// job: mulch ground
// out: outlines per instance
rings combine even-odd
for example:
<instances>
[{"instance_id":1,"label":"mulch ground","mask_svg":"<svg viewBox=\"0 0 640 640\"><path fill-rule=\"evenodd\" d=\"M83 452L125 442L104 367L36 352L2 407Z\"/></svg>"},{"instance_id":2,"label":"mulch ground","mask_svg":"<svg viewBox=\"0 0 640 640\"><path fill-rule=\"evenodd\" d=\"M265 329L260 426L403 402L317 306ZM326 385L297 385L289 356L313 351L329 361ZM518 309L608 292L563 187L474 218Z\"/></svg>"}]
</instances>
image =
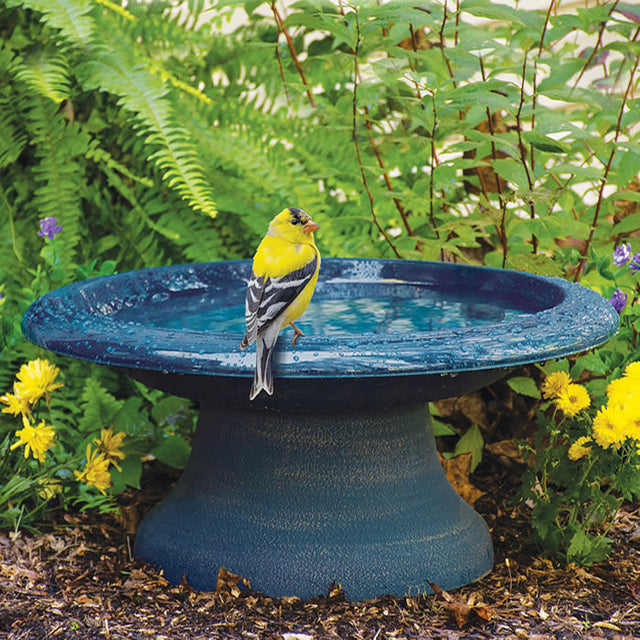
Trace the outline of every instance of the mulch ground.
<instances>
[{"instance_id":1,"label":"mulch ground","mask_svg":"<svg viewBox=\"0 0 640 640\"><path fill-rule=\"evenodd\" d=\"M13 640L78 639L144 639L276 638L282 640L306 640L332 638L379 640L394 638L438 638L623 639L640 638L640 506L626 504L612 528L613 550L609 561L585 569L542 558L537 550L525 542L531 533L525 508L512 505L518 477L517 465L505 464L504 457L488 452L472 479L485 494L474 505L490 526L495 546L496 568L481 581L449 593L415 594L403 597L385 597L363 602L348 602L340 590L327 584L327 593L307 602L294 598L275 599L259 593L196 592L187 585L170 585L157 570L131 557L132 536L139 516L166 493L177 476L153 462L145 472L143 490L124 495L120 517L90 513L67 515L37 536L22 532L0 534L0 637Z\"/></svg>"}]
</instances>

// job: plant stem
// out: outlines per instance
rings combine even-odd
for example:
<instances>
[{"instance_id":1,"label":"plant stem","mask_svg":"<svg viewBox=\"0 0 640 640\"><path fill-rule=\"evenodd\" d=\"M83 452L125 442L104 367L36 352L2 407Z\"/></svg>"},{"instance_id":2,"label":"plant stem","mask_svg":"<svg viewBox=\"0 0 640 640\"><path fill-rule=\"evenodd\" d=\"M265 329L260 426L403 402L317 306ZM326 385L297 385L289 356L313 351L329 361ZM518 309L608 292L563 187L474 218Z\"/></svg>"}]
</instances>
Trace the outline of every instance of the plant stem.
<instances>
[{"instance_id":1,"label":"plant stem","mask_svg":"<svg viewBox=\"0 0 640 640\"><path fill-rule=\"evenodd\" d=\"M626 88L618 114L616 128L612 146L600 184L597 201L589 235L581 253L582 257L577 267L574 279L577 282L583 270L587 260L586 256L592 243L604 198L604 189L607 183L613 160L616 150L616 145L622 130L622 118L624 114L628 97L634 83L634 77L637 69L640 62L640 58L636 57L629 76L629 81ZM635 39L640 31L636 31Z\"/></svg>"},{"instance_id":2,"label":"plant stem","mask_svg":"<svg viewBox=\"0 0 640 640\"><path fill-rule=\"evenodd\" d=\"M287 104L290 104L290 97L285 77L284 71L280 54L279 49L279 44L276 39L275 47L275 51L280 73L285 94L287 102Z\"/></svg>"},{"instance_id":3,"label":"plant stem","mask_svg":"<svg viewBox=\"0 0 640 640\"><path fill-rule=\"evenodd\" d=\"M528 197L530 214L531 219L535 219L536 215L535 207L531 193L533 189L533 179L528 164L526 150L522 136L522 124L521 115L526 93L524 92L526 75L527 57L528 52L525 50L522 71L522 80L520 90L520 100L516 114L516 124L518 139L518 145L522 164L525 172L530 193ZM532 253L536 255L538 244L537 237L533 233L531 237L532 243Z\"/></svg>"},{"instance_id":4,"label":"plant stem","mask_svg":"<svg viewBox=\"0 0 640 640\"><path fill-rule=\"evenodd\" d=\"M531 128L533 130L535 129L536 119L537 93L537 83L538 61L541 58L544 47L544 42L546 34L550 21L550 17L556 3L556 0L551 0L547 10L538 48L538 54L534 59L534 67L532 85L532 105ZM530 159L532 170L535 174L534 148L531 144L530 153Z\"/></svg>"},{"instance_id":5,"label":"plant stem","mask_svg":"<svg viewBox=\"0 0 640 640\"><path fill-rule=\"evenodd\" d=\"M601 24L596 43L589 57L580 72L572 88L572 91L576 89L580 81L596 55L597 54L602 43L602 38L607 24L607 20L604 20ZM615 10L619 0L615 0L612 5L608 13L607 18L611 16L612 12Z\"/></svg>"},{"instance_id":6,"label":"plant stem","mask_svg":"<svg viewBox=\"0 0 640 640\"><path fill-rule=\"evenodd\" d=\"M317 108L309 87L293 44L292 39L276 6L275 0L270 3L270 4L279 32L283 33L287 42L292 58L302 81L310 104L313 108Z\"/></svg>"},{"instance_id":7,"label":"plant stem","mask_svg":"<svg viewBox=\"0 0 640 640\"><path fill-rule=\"evenodd\" d=\"M394 190L379 149L373 137L373 127L369 117L370 113L368 107L365 105L364 110L366 117L365 123L369 136L369 142L372 150L375 156L379 166L383 173L383 179L387 189L392 194ZM392 196L393 201L409 236L413 236L414 234L404 207L400 201L396 196Z\"/></svg>"},{"instance_id":8,"label":"plant stem","mask_svg":"<svg viewBox=\"0 0 640 640\"><path fill-rule=\"evenodd\" d=\"M506 218L507 212L506 203L503 197L502 188L500 182L500 176L494 171L495 179L501 210L501 217L500 224L497 230L503 252L502 263L502 269L506 266L507 255L508 251L508 240L506 230ZM490 109L486 107L487 122L491 137L491 141L492 159L497 160L497 151L494 137L495 133L493 125L492 115ZM482 79L486 83L486 76L483 58L479 54L479 61ZM482 172L478 170L478 174L480 178L483 189L488 201L488 194L486 186L482 177Z\"/></svg>"},{"instance_id":9,"label":"plant stem","mask_svg":"<svg viewBox=\"0 0 640 640\"><path fill-rule=\"evenodd\" d=\"M387 242L398 259L402 257L397 248L380 223L375 212L374 199L368 184L365 170L362 161L362 157L357 134L357 94L359 71L358 55L361 38L358 9L356 7L355 11L356 41L353 49L354 63L352 114L352 136L357 158L363 184L368 197L370 209L373 221L386 242Z\"/></svg>"}]
</instances>

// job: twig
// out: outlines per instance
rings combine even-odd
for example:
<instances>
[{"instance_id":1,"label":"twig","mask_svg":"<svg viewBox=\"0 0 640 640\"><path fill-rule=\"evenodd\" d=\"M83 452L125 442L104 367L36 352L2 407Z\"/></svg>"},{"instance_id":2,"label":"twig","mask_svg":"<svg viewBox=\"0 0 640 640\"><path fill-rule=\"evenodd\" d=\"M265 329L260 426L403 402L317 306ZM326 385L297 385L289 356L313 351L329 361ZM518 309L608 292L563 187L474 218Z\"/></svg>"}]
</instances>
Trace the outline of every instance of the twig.
<instances>
[{"instance_id":1,"label":"twig","mask_svg":"<svg viewBox=\"0 0 640 640\"><path fill-rule=\"evenodd\" d=\"M437 34L440 40L440 51L446 66L454 88L458 86L449 60L445 53L446 45L444 38L444 31L448 14L447 13L446 3L445 2L443 21L440 30ZM490 201L489 192L481 171L479 167L476 167L476 173L481 186L482 192L488 204ZM457 45L458 36L459 16L459 0L456 2L456 27L455 40ZM464 121L465 115L464 110L459 110L458 114L460 121ZM505 210L503 210L503 215L505 215Z\"/></svg>"},{"instance_id":2,"label":"twig","mask_svg":"<svg viewBox=\"0 0 640 640\"><path fill-rule=\"evenodd\" d=\"M600 212L604 198L603 195L608 179L616 149L616 144L621 133L622 127L622 121L628 97L632 89L634 82L634 76L640 62L640 58L636 57L634 64L631 70L629 78L618 115L615 133L612 143L613 145L606 164L603 176L601 179L599 191L589 236L581 253L582 257L577 267L574 279L577 282L581 274L587 259L586 256L593 240L599 217Z\"/></svg>"},{"instance_id":3,"label":"twig","mask_svg":"<svg viewBox=\"0 0 640 640\"><path fill-rule=\"evenodd\" d=\"M500 177L494 169L493 169L501 210L501 219L498 233L503 252L502 265L503 269L506 265L508 246L506 227L506 218L507 212L506 203L504 199L500 182ZM489 107L486 107L487 119L491 140L492 159L497 160L497 150L495 144L495 133L493 125L492 115ZM483 82L486 82L486 74L482 55L478 55ZM483 179L481 170L477 169L485 195L487 194L487 189Z\"/></svg>"},{"instance_id":4,"label":"twig","mask_svg":"<svg viewBox=\"0 0 640 640\"><path fill-rule=\"evenodd\" d=\"M522 123L521 116L525 95L524 90L525 86L527 59L527 53L525 50L522 71L522 80L520 90L520 101L516 115L516 123L518 139L518 145L521 159L525 172L530 193L529 198L530 219L535 219L536 215L535 206L531 194L533 187L533 183L531 173L527 162L526 151L522 137ZM537 247L538 243L536 235L532 233L532 250L533 254L537 254Z\"/></svg>"},{"instance_id":5,"label":"twig","mask_svg":"<svg viewBox=\"0 0 640 640\"><path fill-rule=\"evenodd\" d=\"M435 135L438 123L437 120L437 110L435 100L435 94L432 90L430 94L432 101L434 119L431 130L431 147L430 170L430 183L429 187L430 195L430 219L432 227L437 239L440 240L440 233L435 222L434 207L434 196L433 177L435 169L439 164L435 142ZM418 99L422 101L423 96L421 92L420 84L413 78L407 78L407 80L413 83ZM443 210L448 211L448 206L445 201L445 194L444 189L441 190L442 200ZM444 261L444 249L441 249L441 256Z\"/></svg>"},{"instance_id":6,"label":"twig","mask_svg":"<svg viewBox=\"0 0 640 640\"><path fill-rule=\"evenodd\" d=\"M370 145L377 160L379 166L383 173L383 179L387 188L390 193L393 193L394 191L390 178L384 164L381 154L372 134L372 124L369 115L369 110L367 106L364 106L364 112L367 117L365 122L369 135L369 139ZM413 236L414 233L409 222L408 217L403 205L396 196L392 196L392 199L401 218L409 236Z\"/></svg>"},{"instance_id":7,"label":"twig","mask_svg":"<svg viewBox=\"0 0 640 640\"><path fill-rule=\"evenodd\" d=\"M280 54L279 49L279 43L276 39L275 50L276 56L285 93L286 97L287 103L290 104L290 98L288 88L285 77L284 71Z\"/></svg>"},{"instance_id":8,"label":"twig","mask_svg":"<svg viewBox=\"0 0 640 640\"><path fill-rule=\"evenodd\" d=\"M352 111L352 137L356 153L362 181L368 197L372 218L375 225L385 240L389 245L397 258L402 258L397 248L380 223L375 212L374 203L374 199L369 187L364 168L359 144L357 134L357 92L359 73L359 69L358 56L361 36L358 11L356 8L355 13L356 35L356 42L353 50L354 60L354 80Z\"/></svg>"},{"instance_id":9,"label":"twig","mask_svg":"<svg viewBox=\"0 0 640 640\"><path fill-rule=\"evenodd\" d=\"M316 109L316 105L306 79L292 41L291 37L277 8L275 0L270 3L270 4L279 32L283 33L287 42L291 55L301 79L305 88L310 105Z\"/></svg>"},{"instance_id":10,"label":"twig","mask_svg":"<svg viewBox=\"0 0 640 640\"><path fill-rule=\"evenodd\" d=\"M436 152L435 141L436 132L438 123L437 118L437 111L435 99L435 94L432 92L433 123L431 133L431 147L430 170L429 193L430 209L429 214L432 227L438 240L441 238L436 224L434 210L434 179L435 169L438 164L438 160ZM441 248L441 255L443 255L443 251Z\"/></svg>"},{"instance_id":11,"label":"twig","mask_svg":"<svg viewBox=\"0 0 640 640\"><path fill-rule=\"evenodd\" d=\"M538 54L534 59L534 67L532 85L532 108L531 125L532 131L535 127L536 117L535 113L537 104L537 83L538 61L542 55L546 33L550 22L551 13L555 6L556 0L551 0L546 14L539 45ZM531 144L530 153L530 159L532 170L535 175L535 169L534 148Z\"/></svg>"},{"instance_id":12,"label":"twig","mask_svg":"<svg viewBox=\"0 0 640 640\"><path fill-rule=\"evenodd\" d=\"M598 35L596 43L590 55L577 78L572 88L572 91L576 89L582 77L590 65L599 49L599 48L602 43L602 38L607 24L607 20L604 20L601 25ZM619 0L615 0L612 5L606 17L609 18L614 10L615 10Z\"/></svg>"}]
</instances>

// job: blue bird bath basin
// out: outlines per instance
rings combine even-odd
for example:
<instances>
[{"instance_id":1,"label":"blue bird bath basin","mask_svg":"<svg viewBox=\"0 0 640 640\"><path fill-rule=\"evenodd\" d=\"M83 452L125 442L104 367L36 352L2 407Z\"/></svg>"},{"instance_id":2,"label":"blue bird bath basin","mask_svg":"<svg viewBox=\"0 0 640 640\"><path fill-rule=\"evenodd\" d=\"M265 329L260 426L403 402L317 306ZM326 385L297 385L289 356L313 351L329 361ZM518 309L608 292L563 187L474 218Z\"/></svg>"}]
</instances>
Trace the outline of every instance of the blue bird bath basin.
<instances>
[{"instance_id":1,"label":"blue bird bath basin","mask_svg":"<svg viewBox=\"0 0 640 640\"><path fill-rule=\"evenodd\" d=\"M239 350L244 328L244 299L251 261L234 261L154 268L94 279L60 288L35 302L24 315L23 330L28 339L54 352L121 368L143 383L200 402L200 413L189 463L171 493L144 518L136 534L134 554L162 568L167 578L177 584L184 577L197 590L212 590L221 566L250 580L252 587L275 596L312 597L326 592L332 582L340 582L347 597L354 600L426 590L426 580L447 590L476 580L492 569L492 543L486 523L451 488L438 461L427 402L463 393L497 381L514 366L573 354L603 343L616 332L618 317L611 305L596 293L564 280L511 271L431 262L347 259L324 259L314 300L299 323L305 334L292 349L287 330L280 336L274 356L275 395L248 400L256 349Z\"/></svg>"}]
</instances>

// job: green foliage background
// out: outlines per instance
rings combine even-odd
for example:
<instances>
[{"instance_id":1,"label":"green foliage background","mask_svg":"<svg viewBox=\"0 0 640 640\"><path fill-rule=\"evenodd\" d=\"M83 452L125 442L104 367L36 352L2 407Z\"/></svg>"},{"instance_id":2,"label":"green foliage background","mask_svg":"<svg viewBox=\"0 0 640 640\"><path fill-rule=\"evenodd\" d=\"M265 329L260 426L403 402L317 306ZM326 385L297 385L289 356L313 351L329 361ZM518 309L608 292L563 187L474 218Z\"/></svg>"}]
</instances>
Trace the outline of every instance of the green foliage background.
<instances>
[{"instance_id":1,"label":"green foliage background","mask_svg":"<svg viewBox=\"0 0 640 640\"><path fill-rule=\"evenodd\" d=\"M135 445L117 488L139 482L141 451L167 455L166 438L188 439L194 418L187 403L162 397L102 368L46 354L24 340L18 324L29 303L47 291L78 279L155 265L250 257L272 216L289 204L307 209L322 227L316 238L324 256L364 256L455 261L518 269L572 278L609 296L619 287L630 296L624 331L597 356L596 387L618 372L638 344L637 279L631 271L611 269L611 250L624 240L639 252L640 99L636 96L640 53L638 8L629 3L604 3L564 12L560 2L550 2L548 11L527 11L484 0L401 2L302 0L287 7L269 2L154 1L121 3L111 0L0 0L0 257L0 390L8 392L20 363L37 356L52 358L61 368L65 387L52 403L52 421L88 437L110 423L127 432ZM37 236L39 218L54 215L64 228L52 242ZM3 413L0 426L6 445L18 425ZM14 472L5 462L3 480Z\"/></svg>"}]
</instances>

